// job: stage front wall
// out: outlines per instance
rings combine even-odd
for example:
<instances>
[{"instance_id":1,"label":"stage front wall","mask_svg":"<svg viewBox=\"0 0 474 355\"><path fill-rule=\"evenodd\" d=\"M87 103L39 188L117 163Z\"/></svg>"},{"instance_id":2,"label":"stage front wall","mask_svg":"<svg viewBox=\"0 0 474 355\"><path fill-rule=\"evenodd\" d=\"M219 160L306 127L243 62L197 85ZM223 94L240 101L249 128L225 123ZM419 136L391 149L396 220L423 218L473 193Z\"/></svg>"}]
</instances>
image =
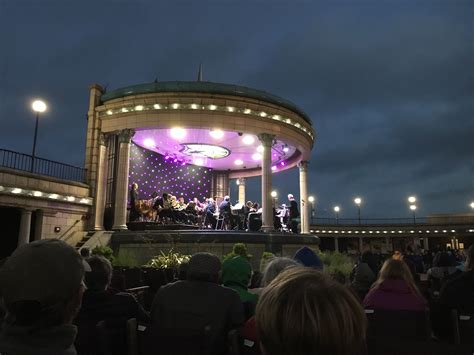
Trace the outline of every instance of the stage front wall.
<instances>
[{"instance_id":1,"label":"stage front wall","mask_svg":"<svg viewBox=\"0 0 474 355\"><path fill-rule=\"evenodd\" d=\"M196 197L202 201L209 196L211 187L212 169L189 164L184 165L173 162L173 159L166 159L161 155L133 144L132 143L130 159L130 172L129 181L130 185L135 182L139 187L139 199L151 199L151 195L155 190L160 196L165 192L173 195L177 197L183 196L186 202Z\"/></svg>"}]
</instances>

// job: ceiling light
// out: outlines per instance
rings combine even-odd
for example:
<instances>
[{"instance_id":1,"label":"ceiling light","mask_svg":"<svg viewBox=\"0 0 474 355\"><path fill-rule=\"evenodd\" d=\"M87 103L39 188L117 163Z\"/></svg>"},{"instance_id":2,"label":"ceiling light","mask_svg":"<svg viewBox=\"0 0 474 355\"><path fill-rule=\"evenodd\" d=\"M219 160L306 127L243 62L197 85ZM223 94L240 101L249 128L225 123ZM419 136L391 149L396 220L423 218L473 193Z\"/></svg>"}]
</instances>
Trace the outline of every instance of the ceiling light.
<instances>
[{"instance_id":1,"label":"ceiling light","mask_svg":"<svg viewBox=\"0 0 474 355\"><path fill-rule=\"evenodd\" d=\"M124 107L123 109L122 107L122 112L124 112L124 113L128 112L128 109Z\"/></svg>"},{"instance_id":2,"label":"ceiling light","mask_svg":"<svg viewBox=\"0 0 474 355\"><path fill-rule=\"evenodd\" d=\"M242 140L243 143L247 145L250 145L254 143L255 139L253 136L249 135L245 135Z\"/></svg>"},{"instance_id":3,"label":"ceiling light","mask_svg":"<svg viewBox=\"0 0 474 355\"><path fill-rule=\"evenodd\" d=\"M185 137L186 135L186 130L181 128L173 128L170 130L170 134L172 138L177 139L181 139Z\"/></svg>"},{"instance_id":4,"label":"ceiling light","mask_svg":"<svg viewBox=\"0 0 474 355\"><path fill-rule=\"evenodd\" d=\"M155 146L156 145L154 140L150 138L146 138L143 143L145 147L150 148L154 148Z\"/></svg>"},{"instance_id":5,"label":"ceiling light","mask_svg":"<svg viewBox=\"0 0 474 355\"><path fill-rule=\"evenodd\" d=\"M178 103L174 103L171 105L173 109L178 109L179 108L179 104Z\"/></svg>"},{"instance_id":6,"label":"ceiling light","mask_svg":"<svg viewBox=\"0 0 474 355\"><path fill-rule=\"evenodd\" d=\"M37 197L41 197L43 195L42 192L38 191L34 191L33 194L33 196Z\"/></svg>"},{"instance_id":7,"label":"ceiling light","mask_svg":"<svg viewBox=\"0 0 474 355\"><path fill-rule=\"evenodd\" d=\"M199 165L200 166L204 164L204 160L201 158L195 158L193 161L193 162L195 165Z\"/></svg>"},{"instance_id":8,"label":"ceiling light","mask_svg":"<svg viewBox=\"0 0 474 355\"><path fill-rule=\"evenodd\" d=\"M289 150L289 148L287 144L285 144L283 148L283 152L287 153Z\"/></svg>"},{"instance_id":9,"label":"ceiling light","mask_svg":"<svg viewBox=\"0 0 474 355\"><path fill-rule=\"evenodd\" d=\"M191 108L194 109L198 109L198 105L196 104L191 104Z\"/></svg>"},{"instance_id":10,"label":"ceiling light","mask_svg":"<svg viewBox=\"0 0 474 355\"><path fill-rule=\"evenodd\" d=\"M273 115L273 119L277 120L281 120L281 116L279 115Z\"/></svg>"},{"instance_id":11,"label":"ceiling light","mask_svg":"<svg viewBox=\"0 0 474 355\"><path fill-rule=\"evenodd\" d=\"M262 117L266 117L267 115L267 113L262 111L261 113L260 111L260 116Z\"/></svg>"},{"instance_id":12,"label":"ceiling light","mask_svg":"<svg viewBox=\"0 0 474 355\"><path fill-rule=\"evenodd\" d=\"M258 161L262 159L262 155L258 153L254 153L252 156L252 159L256 161Z\"/></svg>"},{"instance_id":13,"label":"ceiling light","mask_svg":"<svg viewBox=\"0 0 474 355\"><path fill-rule=\"evenodd\" d=\"M244 114L250 114L251 112L251 110L249 109L245 109L244 112Z\"/></svg>"},{"instance_id":14,"label":"ceiling light","mask_svg":"<svg viewBox=\"0 0 474 355\"><path fill-rule=\"evenodd\" d=\"M141 111L145 108L144 107L143 105L138 105L136 106L135 107L135 111Z\"/></svg>"},{"instance_id":15,"label":"ceiling light","mask_svg":"<svg viewBox=\"0 0 474 355\"><path fill-rule=\"evenodd\" d=\"M223 138L224 134L225 133L221 130L211 130L209 133L211 137L215 139L219 139Z\"/></svg>"},{"instance_id":16,"label":"ceiling light","mask_svg":"<svg viewBox=\"0 0 474 355\"><path fill-rule=\"evenodd\" d=\"M113 114L112 110L107 110L106 114L107 112L107 115L112 115Z\"/></svg>"},{"instance_id":17,"label":"ceiling light","mask_svg":"<svg viewBox=\"0 0 474 355\"><path fill-rule=\"evenodd\" d=\"M276 166L272 166L271 169L272 171L276 171L277 169L277 167Z\"/></svg>"},{"instance_id":18,"label":"ceiling light","mask_svg":"<svg viewBox=\"0 0 474 355\"><path fill-rule=\"evenodd\" d=\"M50 194L48 197L51 199L56 199L60 196L57 194Z\"/></svg>"},{"instance_id":19,"label":"ceiling light","mask_svg":"<svg viewBox=\"0 0 474 355\"><path fill-rule=\"evenodd\" d=\"M75 200L75 197L71 196L68 196L66 197L67 201L72 202L76 201Z\"/></svg>"},{"instance_id":20,"label":"ceiling light","mask_svg":"<svg viewBox=\"0 0 474 355\"><path fill-rule=\"evenodd\" d=\"M152 106L156 109L161 109L161 105L159 104L155 104Z\"/></svg>"},{"instance_id":21,"label":"ceiling light","mask_svg":"<svg viewBox=\"0 0 474 355\"><path fill-rule=\"evenodd\" d=\"M243 161L239 159L238 159L234 161L234 164L240 166L238 165L243 165Z\"/></svg>"},{"instance_id":22,"label":"ceiling light","mask_svg":"<svg viewBox=\"0 0 474 355\"><path fill-rule=\"evenodd\" d=\"M217 106L216 105L212 105L212 104L208 106L210 110L216 110L217 108Z\"/></svg>"},{"instance_id":23,"label":"ceiling light","mask_svg":"<svg viewBox=\"0 0 474 355\"><path fill-rule=\"evenodd\" d=\"M228 106L227 109L229 112L234 112L235 110L235 108L231 106Z\"/></svg>"},{"instance_id":24,"label":"ceiling light","mask_svg":"<svg viewBox=\"0 0 474 355\"><path fill-rule=\"evenodd\" d=\"M263 153L264 149L265 148L261 145L257 147L257 152L262 153Z\"/></svg>"},{"instance_id":25,"label":"ceiling light","mask_svg":"<svg viewBox=\"0 0 474 355\"><path fill-rule=\"evenodd\" d=\"M19 188L16 188L12 189L11 193L16 194L20 194L22 191L23 190Z\"/></svg>"}]
</instances>

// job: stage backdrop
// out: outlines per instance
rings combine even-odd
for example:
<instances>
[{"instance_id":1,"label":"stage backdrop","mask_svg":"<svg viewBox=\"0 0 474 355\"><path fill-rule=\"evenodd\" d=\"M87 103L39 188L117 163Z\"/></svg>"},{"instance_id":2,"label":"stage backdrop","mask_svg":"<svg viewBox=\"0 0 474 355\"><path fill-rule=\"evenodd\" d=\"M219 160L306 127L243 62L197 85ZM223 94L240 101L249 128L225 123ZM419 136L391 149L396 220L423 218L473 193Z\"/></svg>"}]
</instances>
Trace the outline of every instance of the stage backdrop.
<instances>
[{"instance_id":1,"label":"stage backdrop","mask_svg":"<svg viewBox=\"0 0 474 355\"><path fill-rule=\"evenodd\" d=\"M209 168L188 164L183 165L183 162L175 162L173 158L169 157L165 157L159 154L138 146L132 143L131 149L129 185L135 182L139 187L139 199L150 199L153 192L156 191L160 196L165 192L169 193L177 197L183 196L186 202L196 197L202 202L210 194L212 174Z\"/></svg>"}]
</instances>

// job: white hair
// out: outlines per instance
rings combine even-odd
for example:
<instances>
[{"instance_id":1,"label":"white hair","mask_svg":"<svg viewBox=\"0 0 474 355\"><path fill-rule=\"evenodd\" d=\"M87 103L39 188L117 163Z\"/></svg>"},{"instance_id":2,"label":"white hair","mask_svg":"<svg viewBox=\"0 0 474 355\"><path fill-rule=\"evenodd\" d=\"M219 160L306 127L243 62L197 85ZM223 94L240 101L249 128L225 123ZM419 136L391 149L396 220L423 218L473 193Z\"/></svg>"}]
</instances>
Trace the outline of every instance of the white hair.
<instances>
[{"instance_id":1,"label":"white hair","mask_svg":"<svg viewBox=\"0 0 474 355\"><path fill-rule=\"evenodd\" d=\"M288 200L291 200L289 201L294 200L294 198L293 194L288 194Z\"/></svg>"}]
</instances>

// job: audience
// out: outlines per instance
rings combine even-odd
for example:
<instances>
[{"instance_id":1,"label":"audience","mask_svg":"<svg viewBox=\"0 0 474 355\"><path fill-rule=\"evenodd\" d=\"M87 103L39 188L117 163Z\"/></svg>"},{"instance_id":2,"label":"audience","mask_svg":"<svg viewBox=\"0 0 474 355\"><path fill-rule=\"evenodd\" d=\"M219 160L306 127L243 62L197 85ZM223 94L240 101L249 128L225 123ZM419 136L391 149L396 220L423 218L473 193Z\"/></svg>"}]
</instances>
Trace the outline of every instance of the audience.
<instances>
[{"instance_id":1,"label":"audience","mask_svg":"<svg viewBox=\"0 0 474 355\"><path fill-rule=\"evenodd\" d=\"M408 267L404 261L390 258L383 265L378 278L371 288L369 292L364 299L363 304L365 308L375 309L390 310L424 311L427 305L425 300L421 295L415 283L412 275Z\"/></svg>"},{"instance_id":2,"label":"audience","mask_svg":"<svg viewBox=\"0 0 474 355\"><path fill-rule=\"evenodd\" d=\"M361 256L359 261L354 268L352 272L353 276L351 285L353 289L362 301L366 295L369 291L372 285L376 280L376 274L368 263L372 261L373 254L370 252L364 252Z\"/></svg>"},{"instance_id":3,"label":"audience","mask_svg":"<svg viewBox=\"0 0 474 355\"><path fill-rule=\"evenodd\" d=\"M258 299L257 295L248 291L248 287L252 276L252 268L249 262L243 256L236 256L227 259L223 262L222 269L222 281L223 285L236 291L240 298L241 302L247 302L256 303Z\"/></svg>"},{"instance_id":4,"label":"audience","mask_svg":"<svg viewBox=\"0 0 474 355\"><path fill-rule=\"evenodd\" d=\"M221 262L217 256L207 253L196 253L190 258L187 269L187 280L174 282L161 287L156 295L151 309L152 325L157 334L166 333L184 334L188 331L198 332L203 330L207 332L211 349L210 353L217 354L225 353L226 338L229 331L241 326L244 322L243 307L238 295L235 291L218 284L219 276L221 269Z\"/></svg>"},{"instance_id":5,"label":"audience","mask_svg":"<svg viewBox=\"0 0 474 355\"><path fill-rule=\"evenodd\" d=\"M131 318L135 318L141 321L149 321L149 316L135 298L132 294L120 292L121 293L114 293L108 288L111 281L113 268L109 260L98 254L87 259L87 263L90 265L91 271L86 273L85 280L87 288L83 295L82 304L81 308L74 322L78 328L78 336L75 343L78 353L86 355L98 354L99 343L96 328L97 323L102 320L110 324L116 329L125 335L126 321ZM125 338L114 339L117 346L124 345Z\"/></svg>"},{"instance_id":6,"label":"audience","mask_svg":"<svg viewBox=\"0 0 474 355\"><path fill-rule=\"evenodd\" d=\"M0 270L0 293L2 297L2 301L6 308L6 314L0 332L0 353L4 355L76 355L74 345L77 329L72 322L80 307L83 293L85 288L83 283L84 273L90 269L75 249L62 241L54 239L45 239L24 245L15 250Z\"/></svg>"},{"instance_id":7,"label":"audience","mask_svg":"<svg viewBox=\"0 0 474 355\"><path fill-rule=\"evenodd\" d=\"M325 355L357 355L365 353L366 317L361 305L348 289L321 272L307 268L295 267L284 271L273 280L264 290L257 306L256 315L257 328L261 341L262 354L269 355L306 355L310 354Z\"/></svg>"}]
</instances>

